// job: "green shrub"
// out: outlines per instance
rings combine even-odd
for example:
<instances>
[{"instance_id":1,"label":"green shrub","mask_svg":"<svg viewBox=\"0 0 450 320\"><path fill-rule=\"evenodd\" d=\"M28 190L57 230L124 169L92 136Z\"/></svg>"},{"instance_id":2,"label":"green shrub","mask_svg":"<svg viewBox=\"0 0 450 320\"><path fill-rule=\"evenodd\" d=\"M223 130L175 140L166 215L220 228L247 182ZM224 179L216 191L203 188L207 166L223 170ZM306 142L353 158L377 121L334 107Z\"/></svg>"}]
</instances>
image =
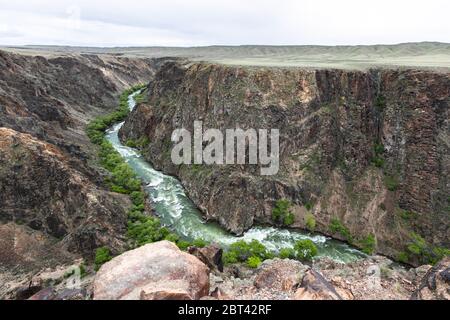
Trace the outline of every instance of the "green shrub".
<instances>
[{"instance_id":1,"label":"green shrub","mask_svg":"<svg viewBox=\"0 0 450 320\"><path fill-rule=\"evenodd\" d=\"M124 144L128 147L131 148L136 148L137 146L136 142L134 140L130 139Z\"/></svg>"},{"instance_id":2,"label":"green shrub","mask_svg":"<svg viewBox=\"0 0 450 320\"><path fill-rule=\"evenodd\" d=\"M138 220L134 220L129 219L128 226L128 230L127 234L130 239L134 240L136 246L141 246L146 244L155 242L160 241L165 239L169 236L170 232L167 228L162 227L159 219L154 217L141 215Z\"/></svg>"},{"instance_id":3,"label":"green shrub","mask_svg":"<svg viewBox=\"0 0 450 320\"><path fill-rule=\"evenodd\" d=\"M297 241L294 247L295 252L296 254L296 258L301 261L310 261L318 254L318 250L316 246L313 241L306 239L308 240L303 240Z\"/></svg>"},{"instance_id":4,"label":"green shrub","mask_svg":"<svg viewBox=\"0 0 450 320\"><path fill-rule=\"evenodd\" d=\"M180 237L177 235L173 233L171 233L169 234L163 239L174 243L178 243L179 240L180 242Z\"/></svg>"},{"instance_id":5,"label":"green shrub","mask_svg":"<svg viewBox=\"0 0 450 320\"><path fill-rule=\"evenodd\" d=\"M94 264L95 266L95 270L98 271L102 265L111 260L112 260L112 257L109 248L105 247L101 247L103 248L98 248L96 251Z\"/></svg>"},{"instance_id":6,"label":"green shrub","mask_svg":"<svg viewBox=\"0 0 450 320\"><path fill-rule=\"evenodd\" d=\"M245 262L249 257L254 256L261 258L263 260L273 258L273 256L266 248L263 244L256 240L253 240L249 243L242 240L234 243L230 247L230 251L236 252L240 262Z\"/></svg>"},{"instance_id":7,"label":"green shrub","mask_svg":"<svg viewBox=\"0 0 450 320\"><path fill-rule=\"evenodd\" d=\"M419 235L415 233L411 233L409 242L406 248L406 253L400 258L406 258L406 261L415 260L422 264L430 264L434 265L440 261L446 256L450 256L450 250L446 248L439 247L433 246L427 243L424 238Z\"/></svg>"},{"instance_id":8,"label":"green shrub","mask_svg":"<svg viewBox=\"0 0 450 320\"><path fill-rule=\"evenodd\" d=\"M273 209L272 214L272 218L274 222L285 225L285 226L289 226L293 224L295 220L295 216L294 215L289 209L293 206L292 205L288 200L284 199L277 201L274 208Z\"/></svg>"},{"instance_id":9,"label":"green shrub","mask_svg":"<svg viewBox=\"0 0 450 320\"><path fill-rule=\"evenodd\" d=\"M316 221L314 215L310 214L307 214L305 218L305 222L307 230L311 231L309 232L314 232L316 227Z\"/></svg>"},{"instance_id":10,"label":"green shrub","mask_svg":"<svg viewBox=\"0 0 450 320\"><path fill-rule=\"evenodd\" d=\"M397 255L397 260L402 263L408 263L409 259L409 257L407 253L405 252L399 252Z\"/></svg>"},{"instance_id":11,"label":"green shrub","mask_svg":"<svg viewBox=\"0 0 450 320\"><path fill-rule=\"evenodd\" d=\"M399 185L398 178L394 176L389 176L389 175L385 177L385 184L388 190L394 192L397 190Z\"/></svg>"},{"instance_id":12,"label":"green shrub","mask_svg":"<svg viewBox=\"0 0 450 320\"><path fill-rule=\"evenodd\" d=\"M263 244L256 240L252 240L251 242L246 242L242 240L230 245L229 249L225 252L223 260L225 264L231 264L241 262L243 263L249 261L247 260L252 257L259 258L261 262L276 257L272 252L268 251L266 247Z\"/></svg>"},{"instance_id":13,"label":"green shrub","mask_svg":"<svg viewBox=\"0 0 450 320\"><path fill-rule=\"evenodd\" d=\"M379 157L376 157L372 158L372 164L376 166L378 168L383 168L385 164L385 160L383 158Z\"/></svg>"},{"instance_id":14,"label":"green shrub","mask_svg":"<svg viewBox=\"0 0 450 320\"><path fill-rule=\"evenodd\" d=\"M143 137L137 140L129 139L126 143L125 145L128 147L133 148L142 149L146 147L150 144L150 140L147 137Z\"/></svg>"},{"instance_id":15,"label":"green shrub","mask_svg":"<svg viewBox=\"0 0 450 320\"><path fill-rule=\"evenodd\" d=\"M222 259L224 264L228 265L233 264L235 264L239 262L238 256L236 252L230 251L223 253L223 257Z\"/></svg>"},{"instance_id":16,"label":"green shrub","mask_svg":"<svg viewBox=\"0 0 450 320\"><path fill-rule=\"evenodd\" d=\"M296 259L296 253L294 249L288 248L284 248L280 250L279 254L279 258L284 259Z\"/></svg>"},{"instance_id":17,"label":"green shrub","mask_svg":"<svg viewBox=\"0 0 450 320\"><path fill-rule=\"evenodd\" d=\"M285 226L290 226L294 224L295 220L295 216L291 213L287 214L284 218L283 223Z\"/></svg>"},{"instance_id":18,"label":"green shrub","mask_svg":"<svg viewBox=\"0 0 450 320\"><path fill-rule=\"evenodd\" d=\"M379 112L383 112L386 106L386 100L384 96L380 95L379 94L376 98L375 103L376 110Z\"/></svg>"},{"instance_id":19,"label":"green shrub","mask_svg":"<svg viewBox=\"0 0 450 320\"><path fill-rule=\"evenodd\" d=\"M192 245L198 248L203 248L209 245L209 243L201 239L195 239L192 243Z\"/></svg>"},{"instance_id":20,"label":"green shrub","mask_svg":"<svg viewBox=\"0 0 450 320\"><path fill-rule=\"evenodd\" d=\"M376 246L376 240L374 235L368 235L367 237L363 239L361 243L362 249L362 251L368 255L372 255L374 253Z\"/></svg>"},{"instance_id":21,"label":"green shrub","mask_svg":"<svg viewBox=\"0 0 450 320\"><path fill-rule=\"evenodd\" d=\"M446 257L450 256L450 249L445 248L441 247L435 247L432 249L432 253L434 257L435 258L431 259L431 262L433 265L439 262L445 257Z\"/></svg>"},{"instance_id":22,"label":"green shrub","mask_svg":"<svg viewBox=\"0 0 450 320\"><path fill-rule=\"evenodd\" d=\"M403 220L408 221L416 219L418 215L416 212L404 210L400 210L400 216Z\"/></svg>"},{"instance_id":23,"label":"green shrub","mask_svg":"<svg viewBox=\"0 0 450 320\"><path fill-rule=\"evenodd\" d=\"M113 186L118 187L117 190L124 190L122 193L130 194L134 191L141 191L141 181L137 179L136 175L132 168L126 163L122 163L115 167L112 172L113 180Z\"/></svg>"},{"instance_id":24,"label":"green shrub","mask_svg":"<svg viewBox=\"0 0 450 320\"><path fill-rule=\"evenodd\" d=\"M185 251L190 247L193 245L190 242L182 240L181 240L176 243L176 244L179 248L180 250Z\"/></svg>"},{"instance_id":25,"label":"green shrub","mask_svg":"<svg viewBox=\"0 0 450 320\"><path fill-rule=\"evenodd\" d=\"M145 102L147 100L147 96L146 96L145 92L141 92L143 93L137 94L138 95L134 96L134 100L135 100L137 104Z\"/></svg>"},{"instance_id":26,"label":"green shrub","mask_svg":"<svg viewBox=\"0 0 450 320\"><path fill-rule=\"evenodd\" d=\"M311 202L307 202L305 205L306 210L311 211L313 207L313 204Z\"/></svg>"},{"instance_id":27,"label":"green shrub","mask_svg":"<svg viewBox=\"0 0 450 320\"><path fill-rule=\"evenodd\" d=\"M380 142L379 142L374 145L374 157L372 158L372 162L375 166L379 168L383 168L385 163L385 161L383 155L385 151L385 149L384 145Z\"/></svg>"},{"instance_id":28,"label":"green shrub","mask_svg":"<svg viewBox=\"0 0 450 320\"><path fill-rule=\"evenodd\" d=\"M133 191L130 196L132 201L133 205L141 208L141 205L144 210L145 202L145 193L141 191Z\"/></svg>"},{"instance_id":29,"label":"green shrub","mask_svg":"<svg viewBox=\"0 0 450 320\"><path fill-rule=\"evenodd\" d=\"M333 218L329 227L330 232L334 234L338 234L345 238L349 243L353 242L353 238L350 233L349 229L342 224L338 219L334 218L334 220Z\"/></svg>"},{"instance_id":30,"label":"green shrub","mask_svg":"<svg viewBox=\"0 0 450 320\"><path fill-rule=\"evenodd\" d=\"M258 257L252 256L248 258L247 262L247 266L250 268L256 269L260 266L262 262L260 258Z\"/></svg>"}]
</instances>

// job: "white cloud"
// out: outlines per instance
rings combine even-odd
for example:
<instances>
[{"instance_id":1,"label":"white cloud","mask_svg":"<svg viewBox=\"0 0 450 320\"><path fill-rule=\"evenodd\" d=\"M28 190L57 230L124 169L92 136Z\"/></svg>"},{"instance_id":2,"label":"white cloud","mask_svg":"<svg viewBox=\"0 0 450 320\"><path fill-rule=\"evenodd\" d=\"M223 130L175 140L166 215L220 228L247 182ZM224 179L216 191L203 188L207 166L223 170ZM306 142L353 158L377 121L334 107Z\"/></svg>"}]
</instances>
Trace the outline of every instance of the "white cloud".
<instances>
[{"instance_id":1,"label":"white cloud","mask_svg":"<svg viewBox=\"0 0 450 320\"><path fill-rule=\"evenodd\" d=\"M179 0L155 0L151 1L133 0L122 1L86 0L15 0L0 0L0 44L7 45L42 44L98 46L171 46L262 44L359 44L392 43L419 41L435 41L450 42L450 21L447 16L450 11L448 0L406 1L380 0L376 1L348 0L337 1L329 0L218 0L214 1L198 0L185 1Z\"/></svg>"}]
</instances>

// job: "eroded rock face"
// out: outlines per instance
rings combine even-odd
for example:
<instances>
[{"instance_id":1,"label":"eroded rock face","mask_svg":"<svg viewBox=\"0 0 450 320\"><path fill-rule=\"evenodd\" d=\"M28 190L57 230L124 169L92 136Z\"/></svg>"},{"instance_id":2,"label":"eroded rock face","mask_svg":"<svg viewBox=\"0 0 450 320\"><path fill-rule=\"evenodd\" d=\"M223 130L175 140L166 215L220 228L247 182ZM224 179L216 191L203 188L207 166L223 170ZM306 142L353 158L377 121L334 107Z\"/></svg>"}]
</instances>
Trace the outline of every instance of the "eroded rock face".
<instances>
[{"instance_id":1,"label":"eroded rock face","mask_svg":"<svg viewBox=\"0 0 450 320\"><path fill-rule=\"evenodd\" d=\"M450 257L447 257L430 270L428 272L423 279L418 289L414 293L411 298L413 300L450 300Z\"/></svg>"},{"instance_id":2,"label":"eroded rock face","mask_svg":"<svg viewBox=\"0 0 450 320\"><path fill-rule=\"evenodd\" d=\"M68 161L67 155L54 145L41 141L30 135L17 132L11 129L0 128L0 202L3 206L0 210L0 221L9 221L26 225L33 229L58 239L63 239L63 242L70 251L84 254L88 257L94 254L96 248L106 245L119 249L124 246L123 236L125 232L126 218L126 208L129 203L126 197L108 192L98 187L82 174L71 166ZM17 254L28 249L15 247ZM0 256L2 263L7 263L7 257ZM9 251L5 246L2 252Z\"/></svg>"},{"instance_id":3,"label":"eroded rock face","mask_svg":"<svg viewBox=\"0 0 450 320\"><path fill-rule=\"evenodd\" d=\"M166 241L145 245L138 249L124 253L102 266L94 282L94 300L164 300L168 299L183 300L197 300L209 294L209 268L195 257L181 251L173 243Z\"/></svg>"},{"instance_id":4,"label":"eroded rock face","mask_svg":"<svg viewBox=\"0 0 450 320\"><path fill-rule=\"evenodd\" d=\"M87 260L92 260L96 248L107 245L113 252L120 252L124 247L123 235L126 229L126 212L131 204L125 198L109 192L105 180L105 173L96 163L97 150L90 142L85 133L85 125L96 116L112 112L118 106L118 96L123 90L136 84L145 82L152 78L154 61L147 59L132 59L105 55L51 54L44 56L21 55L0 51L0 233L4 236L0 241L0 276L4 285L0 290L0 297L11 297L10 290L21 284L23 280L44 268L52 268L72 262L81 256ZM32 241L22 241L26 237Z\"/></svg>"},{"instance_id":5,"label":"eroded rock face","mask_svg":"<svg viewBox=\"0 0 450 320\"><path fill-rule=\"evenodd\" d=\"M449 247L449 224L447 186L450 165L448 155L448 113L450 101L450 77L448 73L411 70L375 70L367 71L317 70L239 67L204 64L192 64L186 67L176 63L168 63L161 68L149 86L149 101L137 107L121 131L122 140L148 137L151 142L145 151L146 157L158 169L179 177L191 198L208 219L215 220L233 233L240 234L256 223L273 224L271 214L276 201L285 198L294 203L295 227L305 228L306 214L314 214L317 231L345 240L342 234L331 234L329 226L332 219L338 218L358 241L374 234L378 252L394 257L405 248L413 232L421 235L430 244ZM173 166L171 159L171 137L173 130L183 128L192 132L195 120L201 120L205 130L211 128L223 130L239 127L245 129L280 128L280 172L274 176L264 177L257 166ZM384 150L375 151L378 143L383 144ZM310 213L306 208L307 202L314 205Z\"/></svg>"},{"instance_id":6,"label":"eroded rock face","mask_svg":"<svg viewBox=\"0 0 450 320\"><path fill-rule=\"evenodd\" d=\"M91 258L97 246L110 243L114 251L121 249L124 215L128 203L121 197L107 192L107 187L104 183L104 172L91 166L95 163L96 151L85 134L85 126L93 117L110 112L117 107L117 99L122 90L138 83L147 81L153 76L153 62L148 59L117 58L112 56L72 55L27 56L0 51L0 126L1 130L0 209L0 223L16 222L60 240L64 239L70 251Z\"/></svg>"}]
</instances>

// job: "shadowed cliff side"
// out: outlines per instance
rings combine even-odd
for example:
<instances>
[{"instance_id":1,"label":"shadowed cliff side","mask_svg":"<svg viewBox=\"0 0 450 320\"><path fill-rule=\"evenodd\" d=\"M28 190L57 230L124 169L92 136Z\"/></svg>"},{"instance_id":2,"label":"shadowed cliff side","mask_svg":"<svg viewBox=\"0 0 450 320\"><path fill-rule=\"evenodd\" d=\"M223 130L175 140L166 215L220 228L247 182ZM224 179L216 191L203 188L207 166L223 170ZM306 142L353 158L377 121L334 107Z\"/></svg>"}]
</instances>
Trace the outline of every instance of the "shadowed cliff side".
<instances>
[{"instance_id":1,"label":"shadowed cliff side","mask_svg":"<svg viewBox=\"0 0 450 320\"><path fill-rule=\"evenodd\" d=\"M369 242L379 252L418 265L426 260L425 252L407 252L408 245L418 243L431 252L449 246L449 214L448 175L450 163L449 154L449 128L450 77L448 73L412 70L379 70L361 71L234 67L206 64L183 65L175 63L167 63L158 72L148 88L148 99L134 110L120 133L124 141L147 137L151 143L144 150L145 156L155 167L180 178L192 199L208 219L216 220L230 231L239 234L257 223L272 224L272 210L277 200L286 198L292 203L295 216L294 227L306 228L308 217L313 217L318 231L363 247ZM193 132L194 120L202 120L205 128L230 129L237 128L277 128L281 130L280 145L280 171L276 176L262 177L257 166L173 166L170 157L172 144L170 140L173 129L185 128Z\"/></svg>"},{"instance_id":2,"label":"shadowed cliff side","mask_svg":"<svg viewBox=\"0 0 450 320\"><path fill-rule=\"evenodd\" d=\"M42 235L21 250L23 257L32 256L35 249L40 246L39 239L56 243L55 248L60 248L62 256L68 256L67 251L92 259L96 248L107 245L115 252L120 252L124 246L124 234L126 230L126 213L131 203L121 196L110 192L104 182L105 172L96 165L96 148L89 141L85 133L86 124L97 115L109 113L117 107L119 94L126 88L139 83L148 82L153 75L158 60L121 58L111 56L71 55L49 58L16 55L0 51L0 225L1 229L13 222L28 232L35 232ZM39 267L40 263L9 263L8 250L1 248L0 267L5 266L11 271L15 265L24 270ZM42 265L47 265L50 260L42 256ZM14 243L13 239L4 239L3 244Z\"/></svg>"}]
</instances>

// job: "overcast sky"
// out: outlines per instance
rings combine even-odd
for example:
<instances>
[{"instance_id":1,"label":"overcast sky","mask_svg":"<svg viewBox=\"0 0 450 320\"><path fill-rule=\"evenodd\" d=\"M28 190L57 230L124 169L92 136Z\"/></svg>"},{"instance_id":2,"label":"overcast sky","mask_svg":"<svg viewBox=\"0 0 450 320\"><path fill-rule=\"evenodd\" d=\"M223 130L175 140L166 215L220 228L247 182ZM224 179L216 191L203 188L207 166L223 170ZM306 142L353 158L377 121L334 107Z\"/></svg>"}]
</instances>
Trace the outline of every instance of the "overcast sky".
<instances>
[{"instance_id":1,"label":"overcast sky","mask_svg":"<svg viewBox=\"0 0 450 320\"><path fill-rule=\"evenodd\" d=\"M450 43L450 1L446 0L235 0L109 0L0 0L0 45L20 45L33 44L99 46L185 46L263 44L272 45L295 45L318 44L324 45L385 44L422 41L437 41Z\"/></svg>"}]
</instances>

